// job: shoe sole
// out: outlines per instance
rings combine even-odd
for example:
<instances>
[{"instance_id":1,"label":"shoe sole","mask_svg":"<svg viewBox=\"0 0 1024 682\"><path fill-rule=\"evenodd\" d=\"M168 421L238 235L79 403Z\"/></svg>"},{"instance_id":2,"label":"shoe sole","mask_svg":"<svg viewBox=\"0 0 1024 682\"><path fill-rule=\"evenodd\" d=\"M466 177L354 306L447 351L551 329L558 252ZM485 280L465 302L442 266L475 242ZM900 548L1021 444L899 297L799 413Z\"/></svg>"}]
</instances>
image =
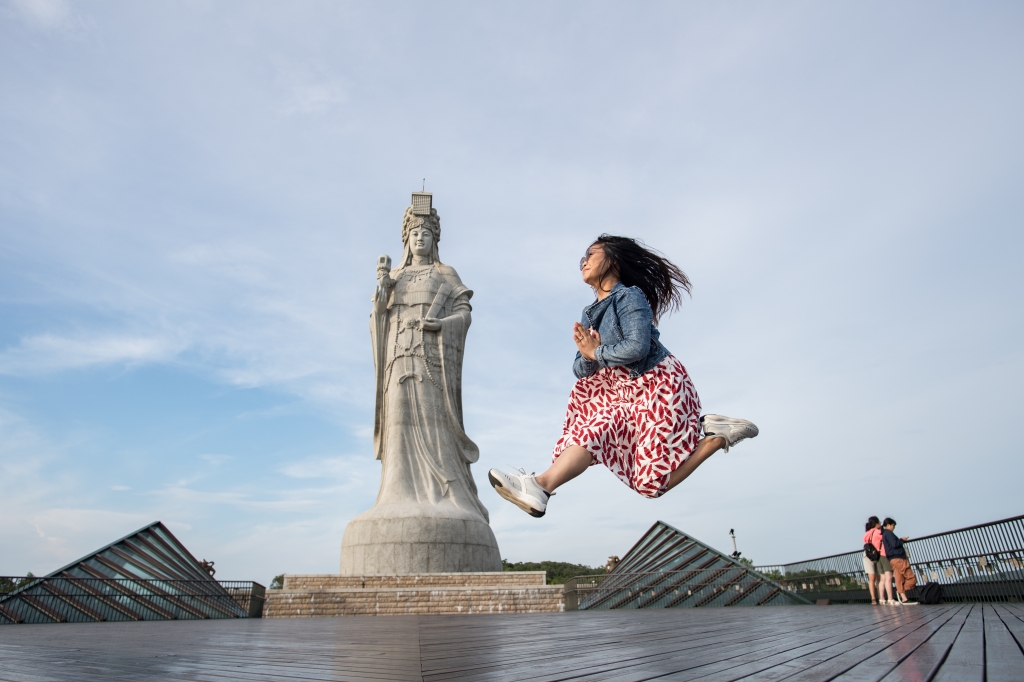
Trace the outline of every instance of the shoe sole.
<instances>
[{"instance_id":1,"label":"shoe sole","mask_svg":"<svg viewBox=\"0 0 1024 682\"><path fill-rule=\"evenodd\" d=\"M541 511L537 510L525 502L520 500L515 496L514 492L505 487L499 479L495 478L492 474L488 473L488 479L495 491L504 499L512 503L532 516L538 518L545 516L545 511Z\"/></svg>"},{"instance_id":2,"label":"shoe sole","mask_svg":"<svg viewBox=\"0 0 1024 682\"><path fill-rule=\"evenodd\" d=\"M735 418L726 418L714 419L719 415L704 415L700 420L702 427L706 422L713 425L714 423L735 425L740 424L753 430L753 434L745 437L750 438L756 437L759 433L758 427L753 423L747 420ZM713 417L710 419L707 417Z\"/></svg>"}]
</instances>

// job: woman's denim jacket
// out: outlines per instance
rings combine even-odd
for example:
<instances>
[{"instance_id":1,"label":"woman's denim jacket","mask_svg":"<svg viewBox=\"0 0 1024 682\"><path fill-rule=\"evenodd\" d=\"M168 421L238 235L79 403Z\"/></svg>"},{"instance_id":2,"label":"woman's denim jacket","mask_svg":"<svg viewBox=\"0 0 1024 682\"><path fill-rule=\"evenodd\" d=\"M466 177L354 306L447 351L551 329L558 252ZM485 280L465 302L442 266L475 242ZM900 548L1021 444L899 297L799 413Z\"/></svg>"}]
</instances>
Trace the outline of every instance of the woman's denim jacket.
<instances>
[{"instance_id":1,"label":"woman's denim jacket","mask_svg":"<svg viewBox=\"0 0 1024 682\"><path fill-rule=\"evenodd\" d=\"M626 287L620 282L615 285L608 296L584 308L581 322L586 329L596 328L601 337L601 345L595 349L595 361L588 361L577 351L573 369L577 378L582 378L595 374L598 369L613 366L623 366L630 370L630 377L634 378L651 369L671 353L659 341L659 332L653 323L653 312L643 292L637 287Z\"/></svg>"}]
</instances>

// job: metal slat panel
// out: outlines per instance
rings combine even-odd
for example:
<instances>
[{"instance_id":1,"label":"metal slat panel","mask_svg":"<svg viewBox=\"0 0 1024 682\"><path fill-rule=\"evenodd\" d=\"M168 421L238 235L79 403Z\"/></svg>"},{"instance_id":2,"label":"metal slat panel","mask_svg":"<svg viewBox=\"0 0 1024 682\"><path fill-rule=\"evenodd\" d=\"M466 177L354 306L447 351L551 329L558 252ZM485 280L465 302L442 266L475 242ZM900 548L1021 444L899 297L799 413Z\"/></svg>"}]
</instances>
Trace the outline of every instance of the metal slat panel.
<instances>
[{"instance_id":1,"label":"metal slat panel","mask_svg":"<svg viewBox=\"0 0 1024 682\"><path fill-rule=\"evenodd\" d=\"M810 604L810 602L785 590L762 573L660 521L649 529L610 573L602 576L578 576L567 583L567 606L578 610L726 606L747 602L765 588L758 603Z\"/></svg>"}]
</instances>

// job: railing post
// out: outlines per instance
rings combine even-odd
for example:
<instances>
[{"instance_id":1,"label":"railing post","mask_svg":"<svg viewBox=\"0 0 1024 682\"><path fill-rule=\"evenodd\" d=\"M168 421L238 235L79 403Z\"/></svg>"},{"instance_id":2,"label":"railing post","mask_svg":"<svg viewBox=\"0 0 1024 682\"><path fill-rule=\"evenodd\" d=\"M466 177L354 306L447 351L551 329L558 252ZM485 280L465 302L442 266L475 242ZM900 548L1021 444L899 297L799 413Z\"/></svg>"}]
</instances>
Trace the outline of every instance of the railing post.
<instances>
[{"instance_id":1,"label":"railing post","mask_svg":"<svg viewBox=\"0 0 1024 682\"><path fill-rule=\"evenodd\" d=\"M565 611L574 611L578 610L579 599L577 585L577 579L575 577L567 579L563 586L563 592L565 608Z\"/></svg>"}]
</instances>

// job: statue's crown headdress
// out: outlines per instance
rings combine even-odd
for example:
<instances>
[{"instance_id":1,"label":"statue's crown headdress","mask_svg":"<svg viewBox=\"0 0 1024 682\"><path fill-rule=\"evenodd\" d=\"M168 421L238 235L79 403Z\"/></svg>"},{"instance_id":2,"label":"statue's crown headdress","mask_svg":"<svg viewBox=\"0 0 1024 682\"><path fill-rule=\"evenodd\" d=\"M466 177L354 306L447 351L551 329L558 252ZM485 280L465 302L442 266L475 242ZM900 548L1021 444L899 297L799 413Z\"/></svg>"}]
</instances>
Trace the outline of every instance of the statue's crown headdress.
<instances>
[{"instance_id":1,"label":"statue's crown headdress","mask_svg":"<svg viewBox=\"0 0 1024 682\"><path fill-rule=\"evenodd\" d=\"M430 215L432 206L432 193L420 192L413 192L411 201L412 211L413 215Z\"/></svg>"},{"instance_id":2,"label":"statue's crown headdress","mask_svg":"<svg viewBox=\"0 0 1024 682\"><path fill-rule=\"evenodd\" d=\"M408 247L408 236L410 228L415 225L422 224L428 227L434 235L432 262L441 263L438 254L438 243L441 237L440 221L436 210L432 206L432 193L422 192L412 192L412 202L405 212L402 229L402 240L405 245L402 262L403 266L410 264L411 254Z\"/></svg>"}]
</instances>

